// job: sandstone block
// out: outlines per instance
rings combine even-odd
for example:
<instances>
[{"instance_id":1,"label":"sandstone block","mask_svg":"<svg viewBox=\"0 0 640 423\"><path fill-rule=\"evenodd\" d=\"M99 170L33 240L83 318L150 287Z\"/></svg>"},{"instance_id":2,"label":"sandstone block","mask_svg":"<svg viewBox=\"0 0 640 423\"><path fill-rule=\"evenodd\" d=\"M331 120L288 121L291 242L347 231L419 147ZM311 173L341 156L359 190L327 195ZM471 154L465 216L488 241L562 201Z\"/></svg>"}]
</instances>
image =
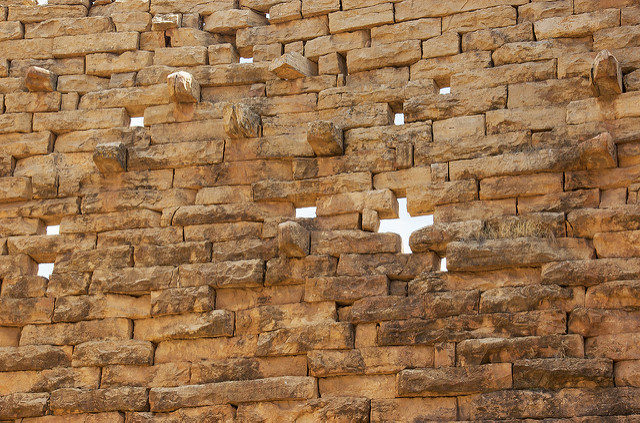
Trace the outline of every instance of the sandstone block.
<instances>
[{"instance_id":1,"label":"sandstone block","mask_svg":"<svg viewBox=\"0 0 640 423\"><path fill-rule=\"evenodd\" d=\"M502 313L479 315L463 315L431 320L413 319L397 321L381 322L378 330L377 345L409 345L420 344L431 345L445 341L461 341L465 339L483 338L555 335L564 334L566 330L566 313L556 310L544 310L508 314Z\"/></svg>"},{"instance_id":2,"label":"sandstone block","mask_svg":"<svg viewBox=\"0 0 640 423\"><path fill-rule=\"evenodd\" d=\"M595 234L593 238L593 242L599 257L636 257L640 256L640 231L621 231L623 232L599 233Z\"/></svg>"},{"instance_id":3,"label":"sandstone block","mask_svg":"<svg viewBox=\"0 0 640 423\"><path fill-rule=\"evenodd\" d=\"M591 70L591 80L595 93L599 96L610 97L617 94L621 94L623 90L622 75L622 71L618 59L606 50L599 52L594 61Z\"/></svg>"},{"instance_id":4,"label":"sandstone block","mask_svg":"<svg viewBox=\"0 0 640 423\"><path fill-rule=\"evenodd\" d=\"M563 357L584 357L583 341L581 335L566 335L531 336L514 338L489 338L464 340L457 344L456 350L458 364L462 366L479 365L487 362L491 363L500 362L512 362L523 359L529 359Z\"/></svg>"},{"instance_id":5,"label":"sandstone block","mask_svg":"<svg viewBox=\"0 0 640 423\"><path fill-rule=\"evenodd\" d=\"M258 13L248 9L229 9L215 12L206 17L204 21L204 30L214 33L225 34L233 34L237 30L242 28L262 26L268 23L264 15Z\"/></svg>"},{"instance_id":6,"label":"sandstone block","mask_svg":"<svg viewBox=\"0 0 640 423\"><path fill-rule=\"evenodd\" d=\"M380 219L377 211L370 209L365 208L362 213L362 230L372 232L377 232L379 228L380 224Z\"/></svg>"},{"instance_id":7,"label":"sandstone block","mask_svg":"<svg viewBox=\"0 0 640 423\"><path fill-rule=\"evenodd\" d=\"M4 396L0 396L0 418L7 420L22 418L35 417L44 415L49 397L49 393L16 393Z\"/></svg>"},{"instance_id":8,"label":"sandstone block","mask_svg":"<svg viewBox=\"0 0 640 423\"><path fill-rule=\"evenodd\" d=\"M57 134L75 131L85 130L128 126L130 119L125 109L115 108L116 109L86 110L80 110L66 111L54 113L35 113L33 119L33 131L39 131L48 130Z\"/></svg>"},{"instance_id":9,"label":"sandstone block","mask_svg":"<svg viewBox=\"0 0 640 423\"><path fill-rule=\"evenodd\" d=\"M74 323L60 323L45 325L28 325L23 328L20 341L21 345L42 345L46 344L57 345L76 345L85 342L101 340L107 340L130 339L132 327L131 321L123 318L113 318L109 319L95 320Z\"/></svg>"},{"instance_id":10,"label":"sandstone block","mask_svg":"<svg viewBox=\"0 0 640 423\"><path fill-rule=\"evenodd\" d=\"M27 345L18 347L4 347L0 348L0 372L30 371L43 370L56 367L68 367L71 363L71 351L63 347L44 345Z\"/></svg>"},{"instance_id":11,"label":"sandstone block","mask_svg":"<svg viewBox=\"0 0 640 423\"><path fill-rule=\"evenodd\" d=\"M560 17L551 17L534 22L534 29L537 40L552 38L571 37L576 38L590 35L600 29L617 26L619 17L619 10L613 9L605 9L597 12L585 13Z\"/></svg>"},{"instance_id":12,"label":"sandstone block","mask_svg":"<svg viewBox=\"0 0 640 423\"><path fill-rule=\"evenodd\" d=\"M168 29L176 28L180 26L182 19L182 14L170 13L168 14L157 14L153 16L151 24L151 29L154 31L162 31Z\"/></svg>"},{"instance_id":13,"label":"sandstone block","mask_svg":"<svg viewBox=\"0 0 640 423\"><path fill-rule=\"evenodd\" d=\"M331 302L318 302L314 303L289 304L277 305L267 305L246 310L241 310L236 313L236 334L260 334L258 333L287 328L293 328L315 324L331 324L335 322L337 316L335 304Z\"/></svg>"},{"instance_id":14,"label":"sandstone block","mask_svg":"<svg viewBox=\"0 0 640 423\"><path fill-rule=\"evenodd\" d=\"M448 398L446 397L434 398L425 397L422 398L373 399L371 402L371 423L378 423L392 421L415 421L448 420L452 421L456 419L457 408L455 397Z\"/></svg>"},{"instance_id":15,"label":"sandstone block","mask_svg":"<svg viewBox=\"0 0 640 423\"><path fill-rule=\"evenodd\" d=\"M199 287L190 287L165 289L151 292L151 315L156 316L187 313L201 313L210 311L214 309L215 301L215 291L210 286L203 286Z\"/></svg>"},{"instance_id":16,"label":"sandstone block","mask_svg":"<svg viewBox=\"0 0 640 423\"><path fill-rule=\"evenodd\" d=\"M317 388L315 379L308 377L287 376L244 381L235 381L198 385L193 385L174 388L153 388L149 394L149 401L152 411L157 412L171 411L179 408L230 403L240 403L250 401L258 401L297 400L317 397Z\"/></svg>"},{"instance_id":17,"label":"sandstone block","mask_svg":"<svg viewBox=\"0 0 640 423\"><path fill-rule=\"evenodd\" d=\"M450 243L447 248L447 265L450 270L467 270L483 268L508 267L517 264L521 265L528 264L534 265L554 261L589 259L593 257L594 250L585 240L572 238L559 238L554 240L537 238L518 238L514 239L490 240L482 242L472 241Z\"/></svg>"},{"instance_id":18,"label":"sandstone block","mask_svg":"<svg viewBox=\"0 0 640 423\"><path fill-rule=\"evenodd\" d=\"M75 346L72 359L72 364L75 367L88 366L94 366L103 367L107 365L148 365L152 364L154 352L153 345L149 342L133 340L122 340L117 342L111 341L90 341Z\"/></svg>"},{"instance_id":19,"label":"sandstone block","mask_svg":"<svg viewBox=\"0 0 640 423\"><path fill-rule=\"evenodd\" d=\"M135 32L106 33L90 34L57 37L53 39L53 55L56 57L67 57L97 53L120 53L130 50L137 50L139 43L139 34Z\"/></svg>"},{"instance_id":20,"label":"sandstone block","mask_svg":"<svg viewBox=\"0 0 640 423\"><path fill-rule=\"evenodd\" d=\"M25 85L30 92L48 92L56 90L57 80L57 75L46 69L32 65L27 71L25 77Z\"/></svg>"},{"instance_id":21,"label":"sandstone block","mask_svg":"<svg viewBox=\"0 0 640 423\"><path fill-rule=\"evenodd\" d=\"M312 350L319 349L346 349L353 348L354 344L354 333L353 326L347 323L337 322L336 323L326 324L307 325L294 328L287 328L274 331L261 333L258 337L257 351L256 352L257 356L279 356L305 353Z\"/></svg>"},{"instance_id":22,"label":"sandstone block","mask_svg":"<svg viewBox=\"0 0 640 423\"><path fill-rule=\"evenodd\" d=\"M329 14L329 29L332 34L337 33L362 29L393 23L394 19L393 4L384 3L358 9L339 11L334 12Z\"/></svg>"},{"instance_id":23,"label":"sandstone block","mask_svg":"<svg viewBox=\"0 0 640 423\"><path fill-rule=\"evenodd\" d=\"M489 364L478 366L458 367L431 369L411 369L400 371L397 378L397 388L399 396L429 396L452 395L461 395L512 388L511 364L507 363L501 364Z\"/></svg>"},{"instance_id":24,"label":"sandstone block","mask_svg":"<svg viewBox=\"0 0 640 423\"><path fill-rule=\"evenodd\" d=\"M101 174L108 174L126 171L127 165L127 151L124 143L120 142L99 144L95 148L93 155L93 160Z\"/></svg>"},{"instance_id":25,"label":"sandstone block","mask_svg":"<svg viewBox=\"0 0 640 423\"><path fill-rule=\"evenodd\" d=\"M308 278L305 284L305 301L336 301L342 303L350 303L365 296L376 295L388 295L388 280L386 276L382 275L376 276L348 276L330 277Z\"/></svg>"},{"instance_id":26,"label":"sandstone block","mask_svg":"<svg viewBox=\"0 0 640 423\"><path fill-rule=\"evenodd\" d=\"M135 324L134 333L134 338L155 342L171 339L187 339L205 337L233 336L234 322L233 313L222 310L214 310L214 311L202 314L186 314L171 316L160 316L149 319L137 320Z\"/></svg>"},{"instance_id":27,"label":"sandstone block","mask_svg":"<svg viewBox=\"0 0 640 423\"><path fill-rule=\"evenodd\" d=\"M546 358L516 361L513 366L513 388L518 389L541 389L554 390L571 387L590 388L613 386L613 365L612 361L604 359L561 358Z\"/></svg>"},{"instance_id":28,"label":"sandstone block","mask_svg":"<svg viewBox=\"0 0 640 423\"><path fill-rule=\"evenodd\" d=\"M278 224L278 245L280 253L288 257L303 257L309 254L310 235L308 230L301 225L295 222L290 221Z\"/></svg>"},{"instance_id":29,"label":"sandstone block","mask_svg":"<svg viewBox=\"0 0 640 423\"><path fill-rule=\"evenodd\" d=\"M171 74L167 76L167 84L170 97L172 101L179 103L197 103L200 99L200 86L189 72L180 71Z\"/></svg>"},{"instance_id":30,"label":"sandstone block","mask_svg":"<svg viewBox=\"0 0 640 423\"><path fill-rule=\"evenodd\" d=\"M0 179L0 199L4 202L22 201L31 199L33 190L32 189L32 183L30 178L18 177L4 177Z\"/></svg>"},{"instance_id":31,"label":"sandstone block","mask_svg":"<svg viewBox=\"0 0 640 423\"><path fill-rule=\"evenodd\" d=\"M475 180L462 180L460 181L455 181L436 183L431 183L425 187L421 184L407 188L407 209L409 214L413 216L423 214L432 213L436 206L451 203L470 201L477 199L478 193L478 187Z\"/></svg>"},{"instance_id":32,"label":"sandstone block","mask_svg":"<svg viewBox=\"0 0 640 423\"><path fill-rule=\"evenodd\" d=\"M366 48L350 50L347 54L346 58L348 71L352 73L378 68L382 66L393 66L397 67L410 65L418 61L421 56L420 40L409 40L387 44L382 44Z\"/></svg>"},{"instance_id":33,"label":"sandstone block","mask_svg":"<svg viewBox=\"0 0 640 423\"><path fill-rule=\"evenodd\" d=\"M223 119L225 131L230 138L250 138L259 136L260 132L260 116L256 113L248 106L241 104L226 104L223 109Z\"/></svg>"},{"instance_id":34,"label":"sandstone block","mask_svg":"<svg viewBox=\"0 0 640 423\"><path fill-rule=\"evenodd\" d=\"M326 156L339 155L343 153L343 137L342 130L335 126L332 122L326 121L318 121L309 123L307 133L307 141L314 151L317 156Z\"/></svg>"},{"instance_id":35,"label":"sandstone block","mask_svg":"<svg viewBox=\"0 0 640 423\"><path fill-rule=\"evenodd\" d=\"M140 387L122 387L118 388L87 390L72 388L65 388L56 390L52 392L49 400L49 407L54 414L87 413L91 412L122 411L141 411L147 408L147 389Z\"/></svg>"},{"instance_id":36,"label":"sandstone block","mask_svg":"<svg viewBox=\"0 0 640 423\"><path fill-rule=\"evenodd\" d=\"M298 52L289 52L273 60L269 66L269 70L282 79L286 79L288 80L300 78L314 76L318 74L318 69L317 64L311 61Z\"/></svg>"}]
</instances>

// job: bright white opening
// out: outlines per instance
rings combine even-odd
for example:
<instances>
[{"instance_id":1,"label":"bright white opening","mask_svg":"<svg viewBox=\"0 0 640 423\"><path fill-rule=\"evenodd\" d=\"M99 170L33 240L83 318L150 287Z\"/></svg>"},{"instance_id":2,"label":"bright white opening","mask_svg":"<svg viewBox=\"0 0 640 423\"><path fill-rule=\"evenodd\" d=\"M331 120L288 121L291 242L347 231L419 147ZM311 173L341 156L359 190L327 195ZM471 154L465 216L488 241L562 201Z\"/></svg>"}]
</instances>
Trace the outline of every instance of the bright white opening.
<instances>
[{"instance_id":1,"label":"bright white opening","mask_svg":"<svg viewBox=\"0 0 640 423\"><path fill-rule=\"evenodd\" d=\"M38 266L38 270L37 275L43 277L50 278L54 268L54 263L39 263Z\"/></svg>"},{"instance_id":2,"label":"bright white opening","mask_svg":"<svg viewBox=\"0 0 640 423\"><path fill-rule=\"evenodd\" d=\"M404 125L405 122L404 115L403 113L396 113L394 119L394 124L397 125Z\"/></svg>"},{"instance_id":3,"label":"bright white opening","mask_svg":"<svg viewBox=\"0 0 640 423\"><path fill-rule=\"evenodd\" d=\"M240 63L253 63L253 57L246 58L244 57L240 57L239 62Z\"/></svg>"},{"instance_id":4,"label":"bright white opening","mask_svg":"<svg viewBox=\"0 0 640 423\"><path fill-rule=\"evenodd\" d=\"M443 87L442 89L441 87L439 93L442 94L450 94L451 90L451 88L449 87Z\"/></svg>"},{"instance_id":5,"label":"bright white opening","mask_svg":"<svg viewBox=\"0 0 640 423\"><path fill-rule=\"evenodd\" d=\"M144 117L132 117L130 120L130 127L143 127L144 125Z\"/></svg>"},{"instance_id":6,"label":"bright white opening","mask_svg":"<svg viewBox=\"0 0 640 423\"><path fill-rule=\"evenodd\" d=\"M58 235L60 232L60 227L59 225L56 225L52 226L47 226L46 229L46 235Z\"/></svg>"},{"instance_id":7,"label":"bright white opening","mask_svg":"<svg viewBox=\"0 0 640 423\"><path fill-rule=\"evenodd\" d=\"M446 257L442 257L444 258L441 258L440 269L440 271L445 272L447 272L446 259Z\"/></svg>"},{"instance_id":8,"label":"bright white opening","mask_svg":"<svg viewBox=\"0 0 640 423\"><path fill-rule=\"evenodd\" d=\"M410 253L409 238L411 233L426 226L433 225L433 216L431 215L413 217L408 214L407 207L407 203L406 198L399 198L399 219L384 219L380 221L379 233L396 233L400 235L402 239L402 253Z\"/></svg>"},{"instance_id":9,"label":"bright white opening","mask_svg":"<svg viewBox=\"0 0 640 423\"><path fill-rule=\"evenodd\" d=\"M266 13L265 17L267 18L265 19L270 19L270 14L268 13Z\"/></svg>"},{"instance_id":10,"label":"bright white opening","mask_svg":"<svg viewBox=\"0 0 640 423\"><path fill-rule=\"evenodd\" d=\"M297 208L296 211L296 218L315 218L316 216L316 207L306 207L304 208Z\"/></svg>"},{"instance_id":11,"label":"bright white opening","mask_svg":"<svg viewBox=\"0 0 640 423\"><path fill-rule=\"evenodd\" d=\"M46 5L48 4L48 0L37 0L37 4L40 5Z\"/></svg>"}]
</instances>

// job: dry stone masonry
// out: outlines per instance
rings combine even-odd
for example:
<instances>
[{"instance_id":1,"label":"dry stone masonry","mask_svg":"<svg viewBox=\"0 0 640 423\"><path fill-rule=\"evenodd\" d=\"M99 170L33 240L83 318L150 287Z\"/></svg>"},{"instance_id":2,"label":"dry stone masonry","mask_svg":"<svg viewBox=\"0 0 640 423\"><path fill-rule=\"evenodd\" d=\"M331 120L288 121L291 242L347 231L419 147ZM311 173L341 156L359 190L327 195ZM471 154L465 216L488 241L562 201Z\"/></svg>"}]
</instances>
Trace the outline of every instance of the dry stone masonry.
<instances>
[{"instance_id":1,"label":"dry stone masonry","mask_svg":"<svg viewBox=\"0 0 640 423\"><path fill-rule=\"evenodd\" d=\"M40 6L34 0L0 0L0 423L389 422L474 421L609 423L640 422L640 2L633 0L51 0ZM381 221L398 218L403 197L412 216L433 215L433 224L415 230L410 238L411 253L402 251L400 234L379 231ZM316 217L296 217L296 208L316 207Z\"/></svg>"}]
</instances>

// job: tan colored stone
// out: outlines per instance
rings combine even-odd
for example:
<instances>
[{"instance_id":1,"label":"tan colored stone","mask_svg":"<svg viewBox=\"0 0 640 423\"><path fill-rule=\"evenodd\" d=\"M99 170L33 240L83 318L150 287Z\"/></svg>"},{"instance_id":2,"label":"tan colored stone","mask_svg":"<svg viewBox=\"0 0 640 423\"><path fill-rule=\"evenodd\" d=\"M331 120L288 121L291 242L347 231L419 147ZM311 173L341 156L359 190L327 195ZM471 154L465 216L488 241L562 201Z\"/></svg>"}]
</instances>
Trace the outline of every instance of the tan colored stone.
<instances>
[{"instance_id":1,"label":"tan colored stone","mask_svg":"<svg viewBox=\"0 0 640 423\"><path fill-rule=\"evenodd\" d=\"M622 71L619 62L611 53L606 50L602 50L596 57L593 63L591 71L591 83L593 84L596 94L602 96L611 96L622 93L623 89L622 76Z\"/></svg>"},{"instance_id":2,"label":"tan colored stone","mask_svg":"<svg viewBox=\"0 0 640 423\"><path fill-rule=\"evenodd\" d=\"M317 64L306 58L297 52L288 52L278 58L274 59L268 69L280 78L289 80L317 75L318 71Z\"/></svg>"},{"instance_id":3,"label":"tan colored stone","mask_svg":"<svg viewBox=\"0 0 640 423\"><path fill-rule=\"evenodd\" d=\"M511 363L491 364L475 366L432 369L411 369L401 371L398 375L397 383L398 395L403 396L438 396L444 394L461 395L512 388Z\"/></svg>"}]
</instances>

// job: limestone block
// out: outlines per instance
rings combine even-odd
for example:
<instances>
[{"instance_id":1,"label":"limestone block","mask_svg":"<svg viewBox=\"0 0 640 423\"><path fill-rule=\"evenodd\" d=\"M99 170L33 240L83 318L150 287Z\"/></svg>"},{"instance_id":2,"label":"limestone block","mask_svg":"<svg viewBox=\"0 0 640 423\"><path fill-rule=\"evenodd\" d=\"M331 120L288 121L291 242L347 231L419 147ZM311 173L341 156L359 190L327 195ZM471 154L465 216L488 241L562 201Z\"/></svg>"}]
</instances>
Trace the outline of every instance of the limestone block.
<instances>
[{"instance_id":1,"label":"limestone block","mask_svg":"<svg viewBox=\"0 0 640 423\"><path fill-rule=\"evenodd\" d=\"M57 75L46 69L32 65L27 71L25 77L25 85L29 91L33 92L42 91L55 91L57 83Z\"/></svg>"},{"instance_id":2,"label":"limestone block","mask_svg":"<svg viewBox=\"0 0 640 423\"><path fill-rule=\"evenodd\" d=\"M316 155L321 156L331 156L343 154L343 131L330 121L315 121L308 124L307 141L310 144Z\"/></svg>"},{"instance_id":3,"label":"limestone block","mask_svg":"<svg viewBox=\"0 0 640 423\"><path fill-rule=\"evenodd\" d=\"M289 52L273 60L268 69L282 79L294 79L318 75L318 69L317 64L308 59L298 52Z\"/></svg>"},{"instance_id":4,"label":"limestone block","mask_svg":"<svg viewBox=\"0 0 640 423\"><path fill-rule=\"evenodd\" d=\"M591 70L591 82L596 95L607 97L622 93L623 89L622 80L622 71L619 63L615 56L607 50L599 52L594 61Z\"/></svg>"},{"instance_id":5,"label":"limestone block","mask_svg":"<svg viewBox=\"0 0 640 423\"><path fill-rule=\"evenodd\" d=\"M127 153L126 146L121 142L111 142L113 143L98 144L95 148L93 155L93 160L101 173L106 174L121 172L126 171L127 165Z\"/></svg>"},{"instance_id":6,"label":"limestone block","mask_svg":"<svg viewBox=\"0 0 640 423\"><path fill-rule=\"evenodd\" d=\"M199 84L190 73L183 71L178 71L167 76L167 83L171 100L178 103L197 103L200 99L200 86Z\"/></svg>"},{"instance_id":7,"label":"limestone block","mask_svg":"<svg viewBox=\"0 0 640 423\"><path fill-rule=\"evenodd\" d=\"M226 104L223 109L223 123L225 131L229 137L234 139L241 138L247 138L258 137L260 133L260 128L261 120L259 115L248 106L243 104Z\"/></svg>"},{"instance_id":8,"label":"limestone block","mask_svg":"<svg viewBox=\"0 0 640 423\"><path fill-rule=\"evenodd\" d=\"M303 257L309 254L310 235L308 230L301 225L293 221L290 221L279 224L278 228L278 245L280 253L281 254L287 257Z\"/></svg>"}]
</instances>

